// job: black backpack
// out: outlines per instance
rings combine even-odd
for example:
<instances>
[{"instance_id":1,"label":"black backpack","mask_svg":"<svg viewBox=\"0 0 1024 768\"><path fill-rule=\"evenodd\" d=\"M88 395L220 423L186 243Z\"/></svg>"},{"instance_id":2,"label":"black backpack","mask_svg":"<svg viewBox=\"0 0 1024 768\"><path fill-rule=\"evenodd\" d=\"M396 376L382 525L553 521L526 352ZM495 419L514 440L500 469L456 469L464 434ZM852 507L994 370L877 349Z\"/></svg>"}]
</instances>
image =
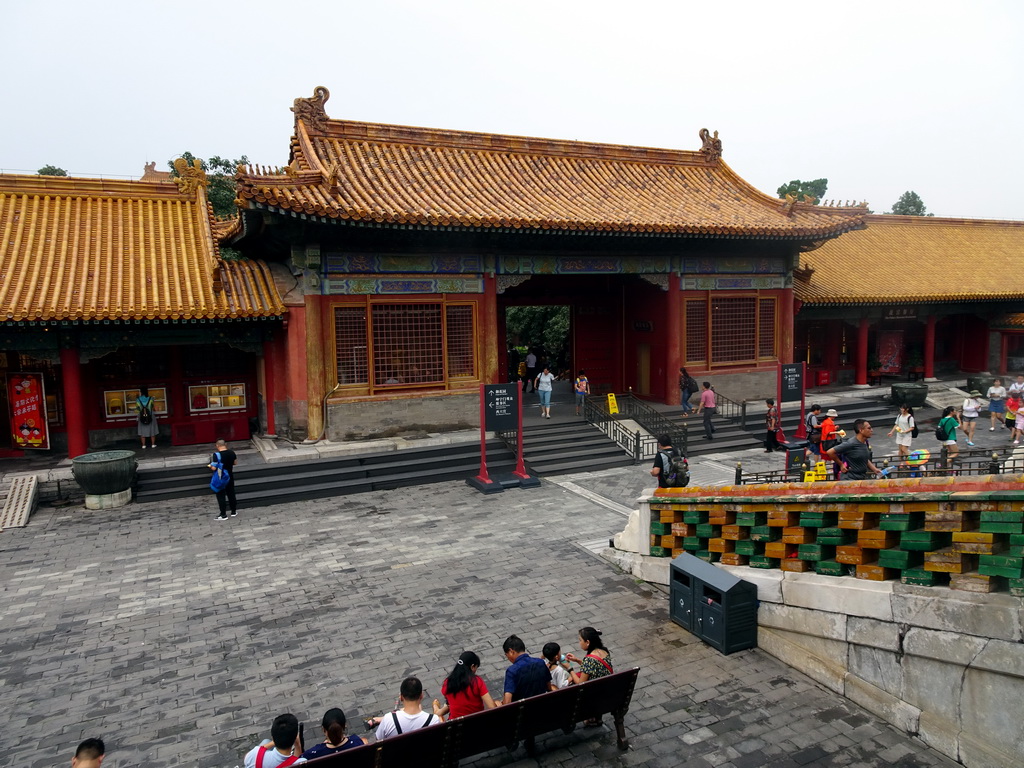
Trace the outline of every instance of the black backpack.
<instances>
[{"instance_id":1,"label":"black backpack","mask_svg":"<svg viewBox=\"0 0 1024 768\"><path fill-rule=\"evenodd\" d=\"M935 437L937 441L943 442L949 439L948 434L946 428L943 424L943 420L940 420L939 424L935 427Z\"/></svg>"},{"instance_id":2,"label":"black backpack","mask_svg":"<svg viewBox=\"0 0 1024 768\"><path fill-rule=\"evenodd\" d=\"M143 404L139 401L138 406L139 423L146 425L150 424L152 421L152 412L148 404Z\"/></svg>"},{"instance_id":3,"label":"black backpack","mask_svg":"<svg viewBox=\"0 0 1024 768\"><path fill-rule=\"evenodd\" d=\"M664 482L666 487L684 487L688 485L690 478L688 463L686 458L677 454L673 448L673 453L659 452L669 460L661 462L667 465L667 469Z\"/></svg>"}]
</instances>

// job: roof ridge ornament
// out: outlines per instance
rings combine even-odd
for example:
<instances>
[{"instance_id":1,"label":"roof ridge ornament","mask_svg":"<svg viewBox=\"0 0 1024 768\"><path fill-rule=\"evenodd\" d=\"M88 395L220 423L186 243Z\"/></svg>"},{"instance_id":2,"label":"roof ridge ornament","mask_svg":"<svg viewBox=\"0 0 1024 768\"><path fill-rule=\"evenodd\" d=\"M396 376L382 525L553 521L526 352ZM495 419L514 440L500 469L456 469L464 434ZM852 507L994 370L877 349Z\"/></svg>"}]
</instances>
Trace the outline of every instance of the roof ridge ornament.
<instances>
[{"instance_id":1,"label":"roof ridge ornament","mask_svg":"<svg viewBox=\"0 0 1024 768\"><path fill-rule=\"evenodd\" d=\"M199 187L206 187L210 184L202 165L202 159L194 158L191 165L183 156L174 160L173 165L177 175L173 178L181 193L189 196L195 195Z\"/></svg>"},{"instance_id":2,"label":"roof ridge ornament","mask_svg":"<svg viewBox=\"0 0 1024 768\"><path fill-rule=\"evenodd\" d=\"M714 163L720 159L722 154L722 143L718 136L717 130L712 134L708 129L702 128L699 132L699 136L702 141L702 146L700 152L708 162Z\"/></svg>"},{"instance_id":3,"label":"roof ridge ornament","mask_svg":"<svg viewBox=\"0 0 1024 768\"><path fill-rule=\"evenodd\" d=\"M325 110L325 104L330 96L329 90L323 86L317 86L314 90L313 97L309 98L300 97L295 99L291 110L295 115L296 122L301 119L309 128L322 133L326 128L328 117Z\"/></svg>"}]
</instances>

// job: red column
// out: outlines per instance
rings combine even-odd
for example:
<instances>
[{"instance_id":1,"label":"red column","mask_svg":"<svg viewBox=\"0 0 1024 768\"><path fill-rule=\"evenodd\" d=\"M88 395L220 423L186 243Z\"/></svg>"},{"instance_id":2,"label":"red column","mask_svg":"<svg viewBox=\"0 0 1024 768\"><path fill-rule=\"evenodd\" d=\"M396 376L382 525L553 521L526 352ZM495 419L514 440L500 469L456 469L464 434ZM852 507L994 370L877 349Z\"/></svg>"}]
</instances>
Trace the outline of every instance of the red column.
<instances>
[{"instance_id":1,"label":"red column","mask_svg":"<svg viewBox=\"0 0 1024 768\"><path fill-rule=\"evenodd\" d=\"M81 379L81 367L77 349L60 349L60 355L64 406L68 444L68 457L73 458L88 452L88 434L85 418L85 404L83 400L83 389Z\"/></svg>"},{"instance_id":2,"label":"red column","mask_svg":"<svg viewBox=\"0 0 1024 768\"><path fill-rule=\"evenodd\" d=\"M794 330L796 303L793 288L787 288L781 293L780 306L781 311L778 326L779 336L777 340L777 351L779 362L785 364L792 363L794 359Z\"/></svg>"},{"instance_id":3,"label":"red column","mask_svg":"<svg viewBox=\"0 0 1024 768\"><path fill-rule=\"evenodd\" d=\"M274 340L268 339L263 342L264 388L265 386L264 396L266 411L266 433L267 437L276 435L275 416L275 390L276 360L274 346Z\"/></svg>"},{"instance_id":4,"label":"red column","mask_svg":"<svg viewBox=\"0 0 1024 768\"><path fill-rule=\"evenodd\" d=\"M855 386L862 387L868 386L868 371L867 367L868 355L869 321L867 317L861 317L858 329L857 359L856 363Z\"/></svg>"},{"instance_id":5,"label":"red column","mask_svg":"<svg viewBox=\"0 0 1024 768\"><path fill-rule=\"evenodd\" d=\"M666 394L665 403L671 405L679 405L681 394L678 384L679 370L681 363L682 334L681 330L682 318L682 303L679 282L679 275L673 273L668 276L668 293L666 305L666 373L665 390Z\"/></svg>"},{"instance_id":6,"label":"red column","mask_svg":"<svg viewBox=\"0 0 1024 768\"><path fill-rule=\"evenodd\" d=\"M926 321L924 345L924 381L935 381L934 370L935 332L937 318L933 313L927 317Z\"/></svg>"},{"instance_id":7,"label":"red column","mask_svg":"<svg viewBox=\"0 0 1024 768\"><path fill-rule=\"evenodd\" d=\"M497 283L496 278L492 273L484 277L484 290L482 309L483 313L482 324L483 349L482 366L480 374L484 383L497 383L505 380L504 370L499 370L500 365L507 367L507 342L504 335L499 335L499 326L497 314Z\"/></svg>"}]
</instances>

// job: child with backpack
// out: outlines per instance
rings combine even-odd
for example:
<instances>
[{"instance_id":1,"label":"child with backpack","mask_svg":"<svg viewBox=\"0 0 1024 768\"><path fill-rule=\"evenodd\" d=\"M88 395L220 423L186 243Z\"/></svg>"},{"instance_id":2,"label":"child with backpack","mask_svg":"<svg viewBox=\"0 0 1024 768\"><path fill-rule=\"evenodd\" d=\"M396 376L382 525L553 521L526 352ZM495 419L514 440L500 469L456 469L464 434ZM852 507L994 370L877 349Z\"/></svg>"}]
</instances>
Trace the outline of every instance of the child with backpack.
<instances>
[{"instance_id":1,"label":"child with backpack","mask_svg":"<svg viewBox=\"0 0 1024 768\"><path fill-rule=\"evenodd\" d=\"M581 369L578 373L574 385L576 408L576 415L581 416L581 409L584 404L586 396L591 394L588 380L585 374L585 371Z\"/></svg>"},{"instance_id":2,"label":"child with backpack","mask_svg":"<svg viewBox=\"0 0 1024 768\"><path fill-rule=\"evenodd\" d=\"M954 459L958 454L958 447L956 433L956 429L961 426L956 410L955 406L947 406L943 411L939 422L936 428L936 438L947 448L947 455L950 460Z\"/></svg>"}]
</instances>

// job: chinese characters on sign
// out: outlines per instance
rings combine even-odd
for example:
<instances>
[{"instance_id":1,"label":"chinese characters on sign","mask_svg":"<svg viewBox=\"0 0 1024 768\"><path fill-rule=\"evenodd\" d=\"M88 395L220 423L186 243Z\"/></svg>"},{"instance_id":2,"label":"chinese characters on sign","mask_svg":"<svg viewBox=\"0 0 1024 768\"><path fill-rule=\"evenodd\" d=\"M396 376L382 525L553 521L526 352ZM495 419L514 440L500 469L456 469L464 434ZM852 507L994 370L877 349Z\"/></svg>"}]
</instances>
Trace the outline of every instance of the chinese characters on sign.
<instances>
[{"instance_id":1,"label":"chinese characters on sign","mask_svg":"<svg viewBox=\"0 0 1024 768\"><path fill-rule=\"evenodd\" d=\"M485 385L484 389L485 405L485 429L489 431L506 431L518 429L518 401L519 387L518 382L494 385Z\"/></svg>"},{"instance_id":2,"label":"chinese characters on sign","mask_svg":"<svg viewBox=\"0 0 1024 768\"><path fill-rule=\"evenodd\" d=\"M802 400L804 396L803 363L798 363L794 364L785 364L781 365L781 401L784 402Z\"/></svg>"},{"instance_id":3,"label":"chinese characters on sign","mask_svg":"<svg viewBox=\"0 0 1024 768\"><path fill-rule=\"evenodd\" d=\"M10 406L12 444L14 448L27 449L49 449L49 438L46 414L43 375L39 373L13 373L7 375L8 399Z\"/></svg>"}]
</instances>

